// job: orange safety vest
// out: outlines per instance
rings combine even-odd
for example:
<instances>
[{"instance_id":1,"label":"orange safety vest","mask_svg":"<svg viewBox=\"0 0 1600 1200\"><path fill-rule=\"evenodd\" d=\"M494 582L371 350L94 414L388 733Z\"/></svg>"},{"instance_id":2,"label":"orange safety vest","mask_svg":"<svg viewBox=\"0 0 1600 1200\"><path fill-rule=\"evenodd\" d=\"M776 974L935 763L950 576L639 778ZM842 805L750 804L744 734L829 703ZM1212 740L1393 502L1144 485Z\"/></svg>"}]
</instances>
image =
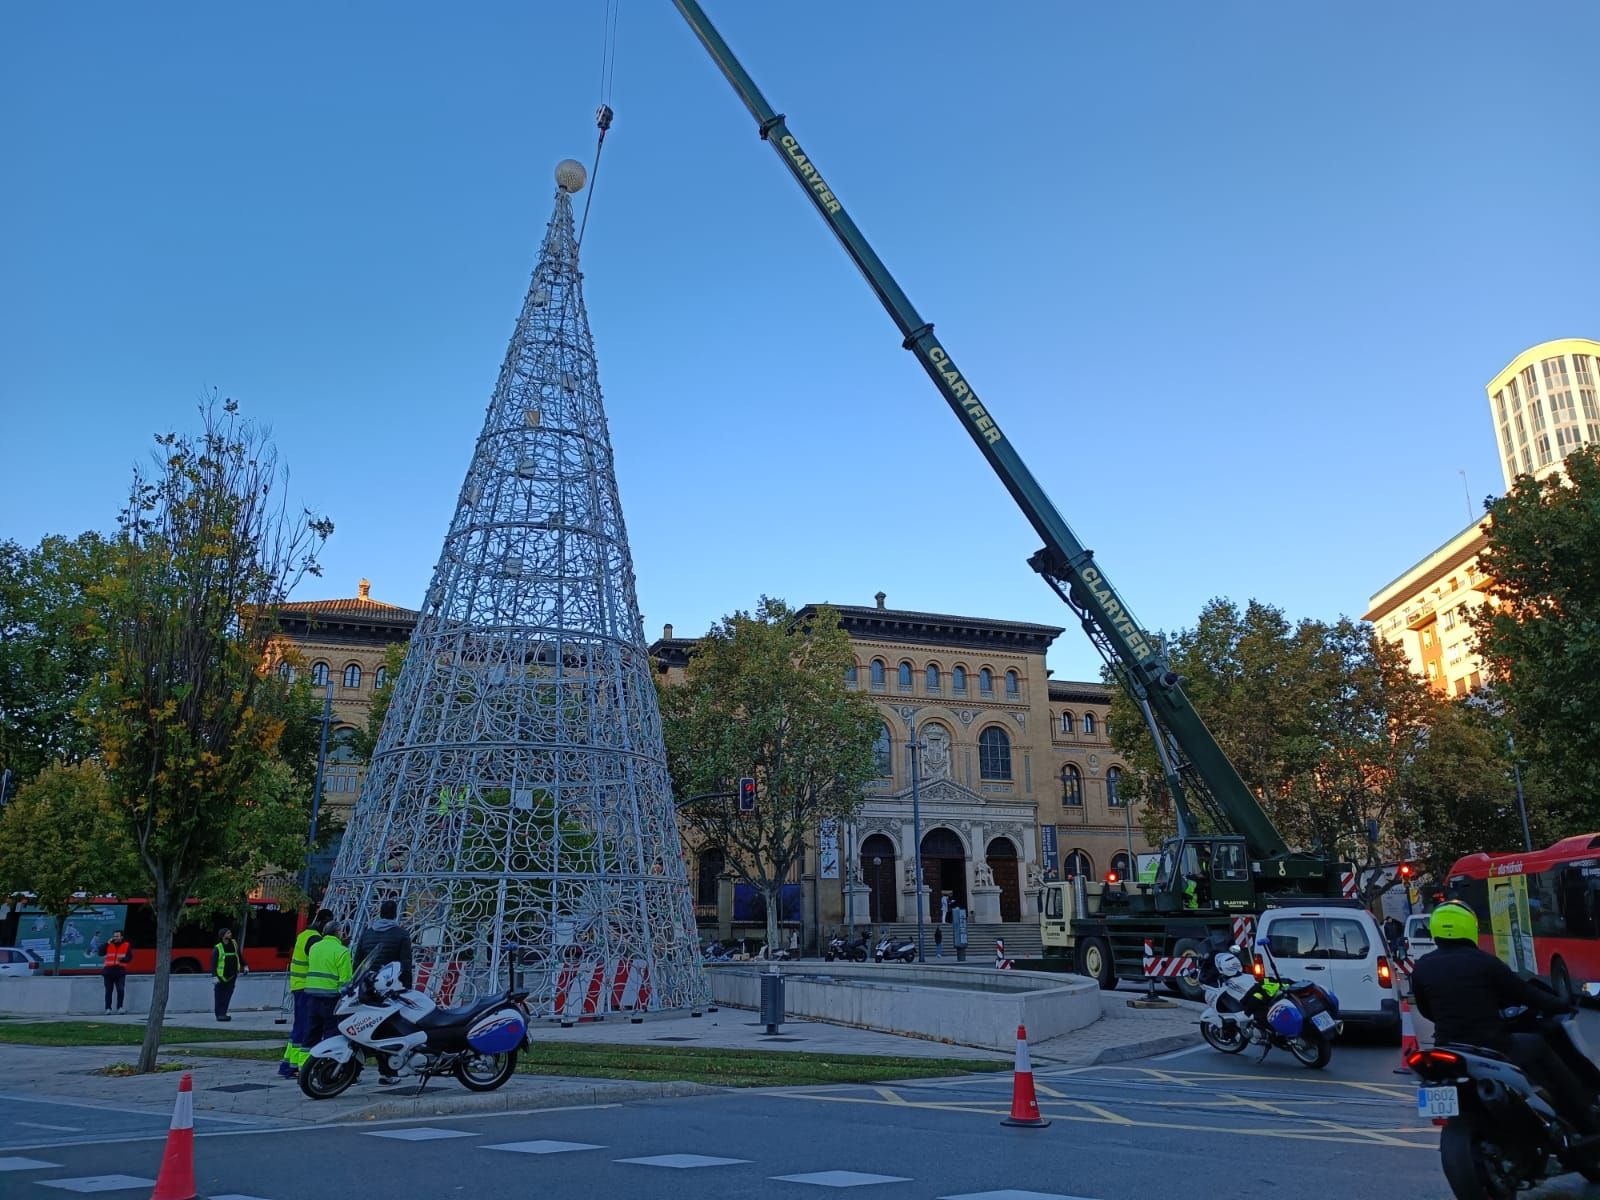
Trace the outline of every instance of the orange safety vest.
<instances>
[{"instance_id":1,"label":"orange safety vest","mask_svg":"<svg viewBox=\"0 0 1600 1200\"><path fill-rule=\"evenodd\" d=\"M108 941L103 962L103 968L124 967L130 961L133 948L130 941L125 939L120 942Z\"/></svg>"}]
</instances>

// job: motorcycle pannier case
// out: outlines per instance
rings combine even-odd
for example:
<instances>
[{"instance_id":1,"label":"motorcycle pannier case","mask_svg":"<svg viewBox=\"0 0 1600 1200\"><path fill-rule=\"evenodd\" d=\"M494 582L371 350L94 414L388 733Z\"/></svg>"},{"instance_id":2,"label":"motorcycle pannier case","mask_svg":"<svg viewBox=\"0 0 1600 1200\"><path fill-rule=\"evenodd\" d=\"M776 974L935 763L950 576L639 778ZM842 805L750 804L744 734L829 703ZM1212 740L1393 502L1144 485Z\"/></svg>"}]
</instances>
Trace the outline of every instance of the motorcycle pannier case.
<instances>
[{"instance_id":1,"label":"motorcycle pannier case","mask_svg":"<svg viewBox=\"0 0 1600 1200\"><path fill-rule=\"evenodd\" d=\"M484 1015L468 1030L467 1043L472 1049L485 1054L506 1053L517 1049L522 1045L527 1032L521 1013L514 1007L506 1006Z\"/></svg>"}]
</instances>

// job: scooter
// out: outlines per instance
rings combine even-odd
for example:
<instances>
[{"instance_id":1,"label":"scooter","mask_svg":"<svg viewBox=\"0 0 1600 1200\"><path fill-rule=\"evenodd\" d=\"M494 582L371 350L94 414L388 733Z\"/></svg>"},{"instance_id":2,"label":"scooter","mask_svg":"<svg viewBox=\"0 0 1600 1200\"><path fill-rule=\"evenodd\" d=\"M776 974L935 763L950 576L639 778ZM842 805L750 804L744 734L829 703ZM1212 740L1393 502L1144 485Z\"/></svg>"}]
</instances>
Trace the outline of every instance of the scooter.
<instances>
[{"instance_id":1,"label":"scooter","mask_svg":"<svg viewBox=\"0 0 1600 1200\"><path fill-rule=\"evenodd\" d=\"M1573 1117L1557 1108L1553 1098L1506 1057L1488 1048L1446 1043L1407 1054L1405 1064L1419 1078L1418 1115L1442 1127L1440 1141L1441 1166L1454 1195L1461 1200L1510 1200L1521 1189L1534 1186L1548 1175L1552 1160L1565 1170L1576 1171L1592 1182L1600 1182L1600 1135L1584 1135ZM1503 1011L1509 1029L1539 1033L1591 1094L1600 1094L1600 1066L1580 1033L1575 1011L1551 1016L1521 1006ZM1600 984L1586 983L1582 992L1600 998Z\"/></svg>"},{"instance_id":2,"label":"scooter","mask_svg":"<svg viewBox=\"0 0 1600 1200\"><path fill-rule=\"evenodd\" d=\"M886 934L880 940L875 950L875 959L879 962L895 961L909 963L916 960L916 942L908 938L899 938Z\"/></svg>"},{"instance_id":3,"label":"scooter","mask_svg":"<svg viewBox=\"0 0 1600 1200\"><path fill-rule=\"evenodd\" d=\"M1201 1035L1210 1046L1224 1053L1238 1053L1251 1044L1262 1046L1262 1060L1275 1047L1287 1050L1302 1064L1315 1070L1326 1066L1331 1058L1333 1039L1341 1029L1336 995L1314 983L1282 979L1266 937L1256 943L1272 971L1273 981L1258 980L1241 966L1239 945L1213 951L1204 961L1200 980L1206 1005L1200 1019Z\"/></svg>"},{"instance_id":4,"label":"scooter","mask_svg":"<svg viewBox=\"0 0 1600 1200\"><path fill-rule=\"evenodd\" d=\"M825 961L839 960L843 961L866 962L869 956L866 933L862 933L854 942L846 940L843 934L837 934L831 938L824 953Z\"/></svg>"},{"instance_id":5,"label":"scooter","mask_svg":"<svg viewBox=\"0 0 1600 1200\"><path fill-rule=\"evenodd\" d=\"M430 1077L452 1073L469 1091L492 1091L503 1085L515 1071L518 1054L530 1038L526 991L505 992L457 1009L439 1008L427 994L401 986L399 964L391 962L379 969L365 969L341 991L335 1010L339 1032L312 1047L297 1076L304 1095L317 1100L338 1096L356 1081L366 1060L376 1061L383 1076L419 1076L419 1095Z\"/></svg>"}]
</instances>

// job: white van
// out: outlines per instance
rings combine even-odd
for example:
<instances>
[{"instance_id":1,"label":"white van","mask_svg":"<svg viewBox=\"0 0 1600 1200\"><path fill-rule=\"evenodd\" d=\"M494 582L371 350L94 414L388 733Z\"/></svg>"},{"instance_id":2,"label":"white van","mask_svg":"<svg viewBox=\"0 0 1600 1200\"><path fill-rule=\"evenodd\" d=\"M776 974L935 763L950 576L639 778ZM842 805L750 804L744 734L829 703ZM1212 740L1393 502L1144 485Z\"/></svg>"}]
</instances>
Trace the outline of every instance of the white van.
<instances>
[{"instance_id":1,"label":"white van","mask_svg":"<svg viewBox=\"0 0 1600 1200\"><path fill-rule=\"evenodd\" d=\"M1406 919L1405 934L1408 957L1415 961L1436 948L1429 926L1430 914L1413 914Z\"/></svg>"},{"instance_id":2,"label":"white van","mask_svg":"<svg viewBox=\"0 0 1600 1200\"><path fill-rule=\"evenodd\" d=\"M1388 959L1379 925L1367 910L1357 905L1315 903L1270 909L1258 919L1258 937L1269 937L1271 954L1283 979L1307 979L1332 991L1338 999L1340 1019L1348 1025L1387 1030L1399 1028L1399 1008L1392 966Z\"/></svg>"}]
</instances>

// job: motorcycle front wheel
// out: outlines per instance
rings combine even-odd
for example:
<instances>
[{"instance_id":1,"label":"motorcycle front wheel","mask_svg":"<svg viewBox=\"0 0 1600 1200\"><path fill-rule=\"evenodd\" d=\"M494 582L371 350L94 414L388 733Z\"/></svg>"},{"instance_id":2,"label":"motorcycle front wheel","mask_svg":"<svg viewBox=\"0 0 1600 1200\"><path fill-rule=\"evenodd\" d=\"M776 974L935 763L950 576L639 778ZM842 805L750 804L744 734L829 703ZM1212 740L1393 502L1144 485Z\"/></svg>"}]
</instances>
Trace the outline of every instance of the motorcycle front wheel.
<instances>
[{"instance_id":1,"label":"motorcycle front wheel","mask_svg":"<svg viewBox=\"0 0 1600 1200\"><path fill-rule=\"evenodd\" d=\"M1242 1051L1249 1042L1241 1026L1236 1023L1231 1025L1201 1020L1200 1026L1203 1039L1213 1048L1224 1053L1237 1053Z\"/></svg>"},{"instance_id":2,"label":"motorcycle front wheel","mask_svg":"<svg viewBox=\"0 0 1600 1200\"><path fill-rule=\"evenodd\" d=\"M470 1090L484 1092L495 1090L505 1084L516 1070L517 1051L498 1054L474 1054L460 1060L456 1065L455 1073L461 1084Z\"/></svg>"},{"instance_id":3,"label":"motorcycle front wheel","mask_svg":"<svg viewBox=\"0 0 1600 1200\"><path fill-rule=\"evenodd\" d=\"M1318 1069L1325 1067L1331 1059L1332 1049L1331 1039L1319 1033L1310 1033L1287 1041L1287 1047L1297 1060L1309 1068Z\"/></svg>"},{"instance_id":4,"label":"motorcycle front wheel","mask_svg":"<svg viewBox=\"0 0 1600 1200\"><path fill-rule=\"evenodd\" d=\"M316 1100L333 1098L349 1088L355 1080L361 1069L361 1063L353 1056L342 1064L332 1057L313 1057L300 1066L298 1074L299 1087L307 1097Z\"/></svg>"},{"instance_id":5,"label":"motorcycle front wheel","mask_svg":"<svg viewBox=\"0 0 1600 1200\"><path fill-rule=\"evenodd\" d=\"M1518 1174L1505 1151L1483 1126L1473 1119L1454 1118L1442 1130L1440 1143L1441 1165L1456 1200L1512 1200L1518 1192Z\"/></svg>"}]
</instances>

